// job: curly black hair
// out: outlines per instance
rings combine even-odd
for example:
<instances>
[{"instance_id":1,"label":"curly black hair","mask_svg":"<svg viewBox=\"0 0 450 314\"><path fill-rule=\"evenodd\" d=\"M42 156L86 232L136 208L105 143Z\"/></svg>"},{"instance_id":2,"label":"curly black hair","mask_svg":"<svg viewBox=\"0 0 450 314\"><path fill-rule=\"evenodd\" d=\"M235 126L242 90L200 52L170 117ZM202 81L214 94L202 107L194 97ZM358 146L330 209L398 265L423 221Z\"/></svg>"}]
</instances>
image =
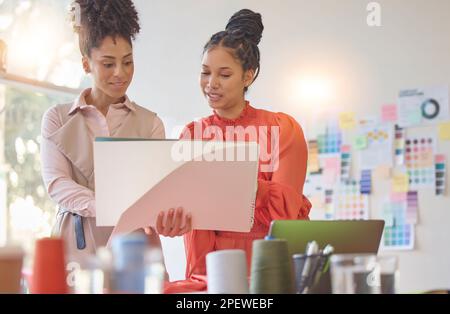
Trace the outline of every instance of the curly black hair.
<instances>
[{"instance_id":1,"label":"curly black hair","mask_svg":"<svg viewBox=\"0 0 450 314\"><path fill-rule=\"evenodd\" d=\"M111 36L115 39L117 37L121 37L126 40L131 45L136 36L140 32L139 17L132 0L75 0L72 6L77 7L78 11L73 8L72 10L74 14L80 14L79 19L79 25L75 25L74 29L79 35L79 42L80 50L82 54L89 57L93 48L98 48L106 37Z\"/></svg>"},{"instance_id":2,"label":"curly black hair","mask_svg":"<svg viewBox=\"0 0 450 314\"><path fill-rule=\"evenodd\" d=\"M255 81L259 74L260 70L260 52L258 46L261 39L264 28L261 15L248 9L242 9L234 14L229 20L225 30L214 34L207 43L204 48L204 53L218 46L226 47L231 49L235 58L240 61L244 71L251 70L255 70L255 75L252 81ZM248 88L247 87L243 90L247 92Z\"/></svg>"}]
</instances>

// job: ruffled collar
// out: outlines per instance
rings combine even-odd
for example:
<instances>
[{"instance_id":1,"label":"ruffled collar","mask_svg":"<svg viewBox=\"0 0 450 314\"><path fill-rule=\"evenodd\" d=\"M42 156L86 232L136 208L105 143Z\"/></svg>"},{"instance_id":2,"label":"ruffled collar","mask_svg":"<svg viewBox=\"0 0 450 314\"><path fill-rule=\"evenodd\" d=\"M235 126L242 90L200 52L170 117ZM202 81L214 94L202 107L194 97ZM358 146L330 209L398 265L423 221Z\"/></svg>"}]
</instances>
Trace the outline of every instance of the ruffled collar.
<instances>
[{"instance_id":1,"label":"ruffled collar","mask_svg":"<svg viewBox=\"0 0 450 314\"><path fill-rule=\"evenodd\" d=\"M229 119L219 116L215 109L214 113L212 117L211 117L214 122L226 125L235 125L240 124L255 116L256 114L256 109L252 107L248 101L247 100L244 108L238 118L233 119Z\"/></svg>"}]
</instances>

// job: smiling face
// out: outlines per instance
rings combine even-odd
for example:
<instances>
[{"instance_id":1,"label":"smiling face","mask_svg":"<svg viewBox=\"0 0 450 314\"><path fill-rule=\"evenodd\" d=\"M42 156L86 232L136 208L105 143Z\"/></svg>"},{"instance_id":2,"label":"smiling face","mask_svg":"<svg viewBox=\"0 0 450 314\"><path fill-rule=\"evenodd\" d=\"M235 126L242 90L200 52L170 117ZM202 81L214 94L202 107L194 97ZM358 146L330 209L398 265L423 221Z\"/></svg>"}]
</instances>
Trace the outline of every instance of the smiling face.
<instances>
[{"instance_id":1,"label":"smiling face","mask_svg":"<svg viewBox=\"0 0 450 314\"><path fill-rule=\"evenodd\" d=\"M132 47L128 41L121 37L114 38L109 36L104 39L99 47L92 49L89 57L83 56L83 66L86 72L92 75L94 83L93 89L99 91L107 97L114 100L120 99L125 96L127 90L132 80L134 72L133 53Z\"/></svg>"},{"instance_id":2,"label":"smiling face","mask_svg":"<svg viewBox=\"0 0 450 314\"><path fill-rule=\"evenodd\" d=\"M233 56L233 52L231 49L219 46L217 46L205 52L202 62L202 69L200 79L200 83L202 91L211 107L216 110L219 115L232 119L235 114L239 115L245 104L244 93L244 89L249 86L252 82L254 71L250 70L244 72L241 63Z\"/></svg>"}]
</instances>

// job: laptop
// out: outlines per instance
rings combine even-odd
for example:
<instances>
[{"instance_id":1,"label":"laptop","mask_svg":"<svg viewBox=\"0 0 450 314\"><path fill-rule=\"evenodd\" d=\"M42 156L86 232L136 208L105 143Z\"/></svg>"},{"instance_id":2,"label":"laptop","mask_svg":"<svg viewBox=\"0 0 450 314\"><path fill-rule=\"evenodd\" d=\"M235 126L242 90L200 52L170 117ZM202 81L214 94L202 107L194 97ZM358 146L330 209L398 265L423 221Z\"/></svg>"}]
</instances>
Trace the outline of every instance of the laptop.
<instances>
[{"instance_id":1,"label":"laptop","mask_svg":"<svg viewBox=\"0 0 450 314\"><path fill-rule=\"evenodd\" d=\"M318 243L320 249L323 249L328 243L334 247L334 254L377 254L384 227L384 220L347 220L325 221L291 220L276 220L271 223L269 235L275 238L287 240L290 257L295 254L303 254L306 250L307 243L314 240ZM332 292L331 283L331 277L329 267L322 275L316 285L312 287L309 293L316 294L329 294Z\"/></svg>"},{"instance_id":2,"label":"laptop","mask_svg":"<svg viewBox=\"0 0 450 314\"><path fill-rule=\"evenodd\" d=\"M332 245L335 249L334 253L340 254L361 253L368 253L377 254L379 247L384 227L384 220L347 220L325 221L291 220L274 220L271 224L269 235L275 238L287 240L290 255L304 253L308 242L315 240L322 250L328 244Z\"/></svg>"}]
</instances>

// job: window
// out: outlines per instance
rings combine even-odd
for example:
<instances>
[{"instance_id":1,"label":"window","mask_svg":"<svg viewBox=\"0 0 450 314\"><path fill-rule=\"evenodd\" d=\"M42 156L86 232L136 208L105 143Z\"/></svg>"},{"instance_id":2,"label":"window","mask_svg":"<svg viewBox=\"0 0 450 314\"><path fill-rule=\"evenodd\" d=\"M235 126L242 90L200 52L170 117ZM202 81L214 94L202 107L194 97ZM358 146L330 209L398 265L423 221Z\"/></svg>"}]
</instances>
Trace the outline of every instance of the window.
<instances>
[{"instance_id":1,"label":"window","mask_svg":"<svg viewBox=\"0 0 450 314\"><path fill-rule=\"evenodd\" d=\"M3 142L3 160L0 175L0 199L3 200L0 211L5 221L3 235L11 242L19 243L27 249L32 248L34 240L39 237L49 236L55 220L56 210L55 204L49 199L41 177L41 169L39 148L40 144L40 131L42 115L50 106L59 103L66 103L73 99L72 95L47 94L18 88L3 86L0 90L0 97L5 105L1 126Z\"/></svg>"},{"instance_id":2,"label":"window","mask_svg":"<svg viewBox=\"0 0 450 314\"><path fill-rule=\"evenodd\" d=\"M56 205L49 199L41 177L41 168L39 151L42 114L52 105L72 101L87 82L81 64L81 58L78 47L77 39L72 30L68 16L70 0L0 0L0 66L0 245L6 242L18 243L28 250L32 248L36 238L50 235L56 216Z\"/></svg>"},{"instance_id":3,"label":"window","mask_svg":"<svg viewBox=\"0 0 450 314\"><path fill-rule=\"evenodd\" d=\"M21 76L27 78L73 88L79 88L84 78L83 70L80 64L80 57L76 35L72 31L68 13L70 4L69 0L9 0L0 2L0 37L7 51L4 68L8 74Z\"/></svg>"}]
</instances>

